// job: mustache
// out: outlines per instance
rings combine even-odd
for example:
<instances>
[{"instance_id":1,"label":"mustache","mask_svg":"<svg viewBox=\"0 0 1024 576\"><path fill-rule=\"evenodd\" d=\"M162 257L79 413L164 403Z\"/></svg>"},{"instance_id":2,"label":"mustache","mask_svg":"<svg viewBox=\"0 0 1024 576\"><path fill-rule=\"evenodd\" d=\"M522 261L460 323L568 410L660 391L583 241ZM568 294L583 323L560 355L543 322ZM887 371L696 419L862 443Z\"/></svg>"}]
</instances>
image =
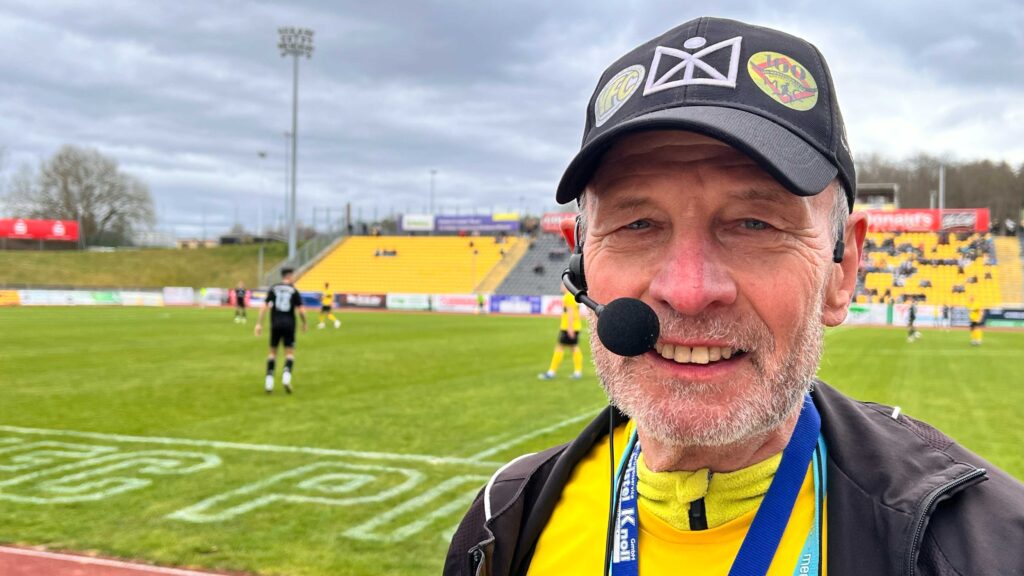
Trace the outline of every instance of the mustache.
<instances>
[{"instance_id":1,"label":"mustache","mask_svg":"<svg viewBox=\"0 0 1024 576\"><path fill-rule=\"evenodd\" d=\"M674 340L703 339L725 342L730 347L750 352L754 351L769 352L774 351L774 341L768 327L755 314L742 318L721 313L703 313L698 316L687 316L669 311L658 313L661 329L661 338Z\"/></svg>"}]
</instances>

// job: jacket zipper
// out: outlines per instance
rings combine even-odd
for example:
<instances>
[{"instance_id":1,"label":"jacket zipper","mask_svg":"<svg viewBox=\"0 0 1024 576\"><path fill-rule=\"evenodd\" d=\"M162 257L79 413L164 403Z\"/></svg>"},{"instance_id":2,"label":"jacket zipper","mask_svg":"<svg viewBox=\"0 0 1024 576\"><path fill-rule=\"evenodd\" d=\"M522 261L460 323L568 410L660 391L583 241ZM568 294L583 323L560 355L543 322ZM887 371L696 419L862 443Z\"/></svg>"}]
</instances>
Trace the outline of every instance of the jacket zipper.
<instances>
[{"instance_id":1,"label":"jacket zipper","mask_svg":"<svg viewBox=\"0 0 1024 576\"><path fill-rule=\"evenodd\" d=\"M706 530L708 527L706 513L705 502L703 498L699 498L689 504L689 525L691 530Z\"/></svg>"},{"instance_id":2,"label":"jacket zipper","mask_svg":"<svg viewBox=\"0 0 1024 576\"><path fill-rule=\"evenodd\" d=\"M917 519L913 534L913 538L907 554L904 573L908 576L914 576L916 571L916 561L925 525L939 498L971 481L987 474L985 468L977 468L962 476L952 480L938 487L926 496L923 502L920 515Z\"/></svg>"}]
</instances>

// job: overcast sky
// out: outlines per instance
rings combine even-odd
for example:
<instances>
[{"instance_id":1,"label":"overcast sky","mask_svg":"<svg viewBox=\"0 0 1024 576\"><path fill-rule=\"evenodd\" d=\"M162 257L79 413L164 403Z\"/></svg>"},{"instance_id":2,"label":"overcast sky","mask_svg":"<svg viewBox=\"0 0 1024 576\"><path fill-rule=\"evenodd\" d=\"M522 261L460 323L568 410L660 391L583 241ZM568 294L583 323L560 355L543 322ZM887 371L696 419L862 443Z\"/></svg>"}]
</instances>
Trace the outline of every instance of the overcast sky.
<instances>
[{"instance_id":1,"label":"overcast sky","mask_svg":"<svg viewBox=\"0 0 1024 576\"><path fill-rule=\"evenodd\" d=\"M813 41L829 61L855 157L875 152L897 159L923 152L959 159L986 158L1024 164L1024 7L1019 0L936 2L768 2L752 0L722 2L410 0L311 2L0 0L0 34L6 45L0 56L0 147L6 151L5 180L24 162L36 167L65 143L96 147L151 186L161 229L182 236L221 233L238 218L254 229L261 214L265 226L284 213L286 132L291 126L292 62L279 56L277 27L289 25L315 29L314 56L300 60L298 187L300 217L309 220L315 207L338 214L348 201L365 217L427 209L432 169L436 171L435 206L438 211L552 209L555 184L579 145L586 103L603 69L631 48L690 18L713 14L782 29Z\"/></svg>"}]
</instances>

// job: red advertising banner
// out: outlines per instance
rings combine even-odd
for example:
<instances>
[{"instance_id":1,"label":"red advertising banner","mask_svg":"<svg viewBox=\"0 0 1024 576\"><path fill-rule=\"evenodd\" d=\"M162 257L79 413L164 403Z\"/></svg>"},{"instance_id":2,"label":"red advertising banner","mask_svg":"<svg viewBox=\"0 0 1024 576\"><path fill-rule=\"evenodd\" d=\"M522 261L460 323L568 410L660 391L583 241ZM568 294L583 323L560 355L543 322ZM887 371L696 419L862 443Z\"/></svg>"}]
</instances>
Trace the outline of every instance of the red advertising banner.
<instances>
[{"instance_id":1,"label":"red advertising banner","mask_svg":"<svg viewBox=\"0 0 1024 576\"><path fill-rule=\"evenodd\" d=\"M78 223L74 221L62 220L4 219L0 219L0 238L37 240L78 241L79 237Z\"/></svg>"},{"instance_id":2,"label":"red advertising banner","mask_svg":"<svg viewBox=\"0 0 1024 576\"><path fill-rule=\"evenodd\" d=\"M560 224L563 219L573 219L577 216L575 212L563 212L561 213L546 213L542 216L541 223L541 230L544 232L560 234Z\"/></svg>"},{"instance_id":3,"label":"red advertising banner","mask_svg":"<svg viewBox=\"0 0 1024 576\"><path fill-rule=\"evenodd\" d=\"M867 210L870 232L923 232L952 231L969 231L984 232L988 230L990 221L989 210L985 209L949 209L941 211L933 209Z\"/></svg>"}]
</instances>

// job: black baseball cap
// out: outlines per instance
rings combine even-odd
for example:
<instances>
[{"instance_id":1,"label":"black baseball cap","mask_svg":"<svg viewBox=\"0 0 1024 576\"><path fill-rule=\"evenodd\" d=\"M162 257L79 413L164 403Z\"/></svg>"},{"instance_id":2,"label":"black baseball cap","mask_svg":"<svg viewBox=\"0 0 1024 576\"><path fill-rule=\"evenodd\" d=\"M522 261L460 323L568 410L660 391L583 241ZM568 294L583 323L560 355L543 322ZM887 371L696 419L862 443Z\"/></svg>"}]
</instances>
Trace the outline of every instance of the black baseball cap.
<instances>
[{"instance_id":1,"label":"black baseball cap","mask_svg":"<svg viewBox=\"0 0 1024 576\"><path fill-rule=\"evenodd\" d=\"M843 184L852 210L857 178L830 72L822 55L811 43L786 33L733 20L704 17L683 24L629 52L605 70L588 105L582 147L563 174L555 199L564 204L579 197L604 153L623 134L646 130L673 129L696 132L715 138L747 154L790 191L803 197L819 194L837 176Z\"/></svg>"}]
</instances>

